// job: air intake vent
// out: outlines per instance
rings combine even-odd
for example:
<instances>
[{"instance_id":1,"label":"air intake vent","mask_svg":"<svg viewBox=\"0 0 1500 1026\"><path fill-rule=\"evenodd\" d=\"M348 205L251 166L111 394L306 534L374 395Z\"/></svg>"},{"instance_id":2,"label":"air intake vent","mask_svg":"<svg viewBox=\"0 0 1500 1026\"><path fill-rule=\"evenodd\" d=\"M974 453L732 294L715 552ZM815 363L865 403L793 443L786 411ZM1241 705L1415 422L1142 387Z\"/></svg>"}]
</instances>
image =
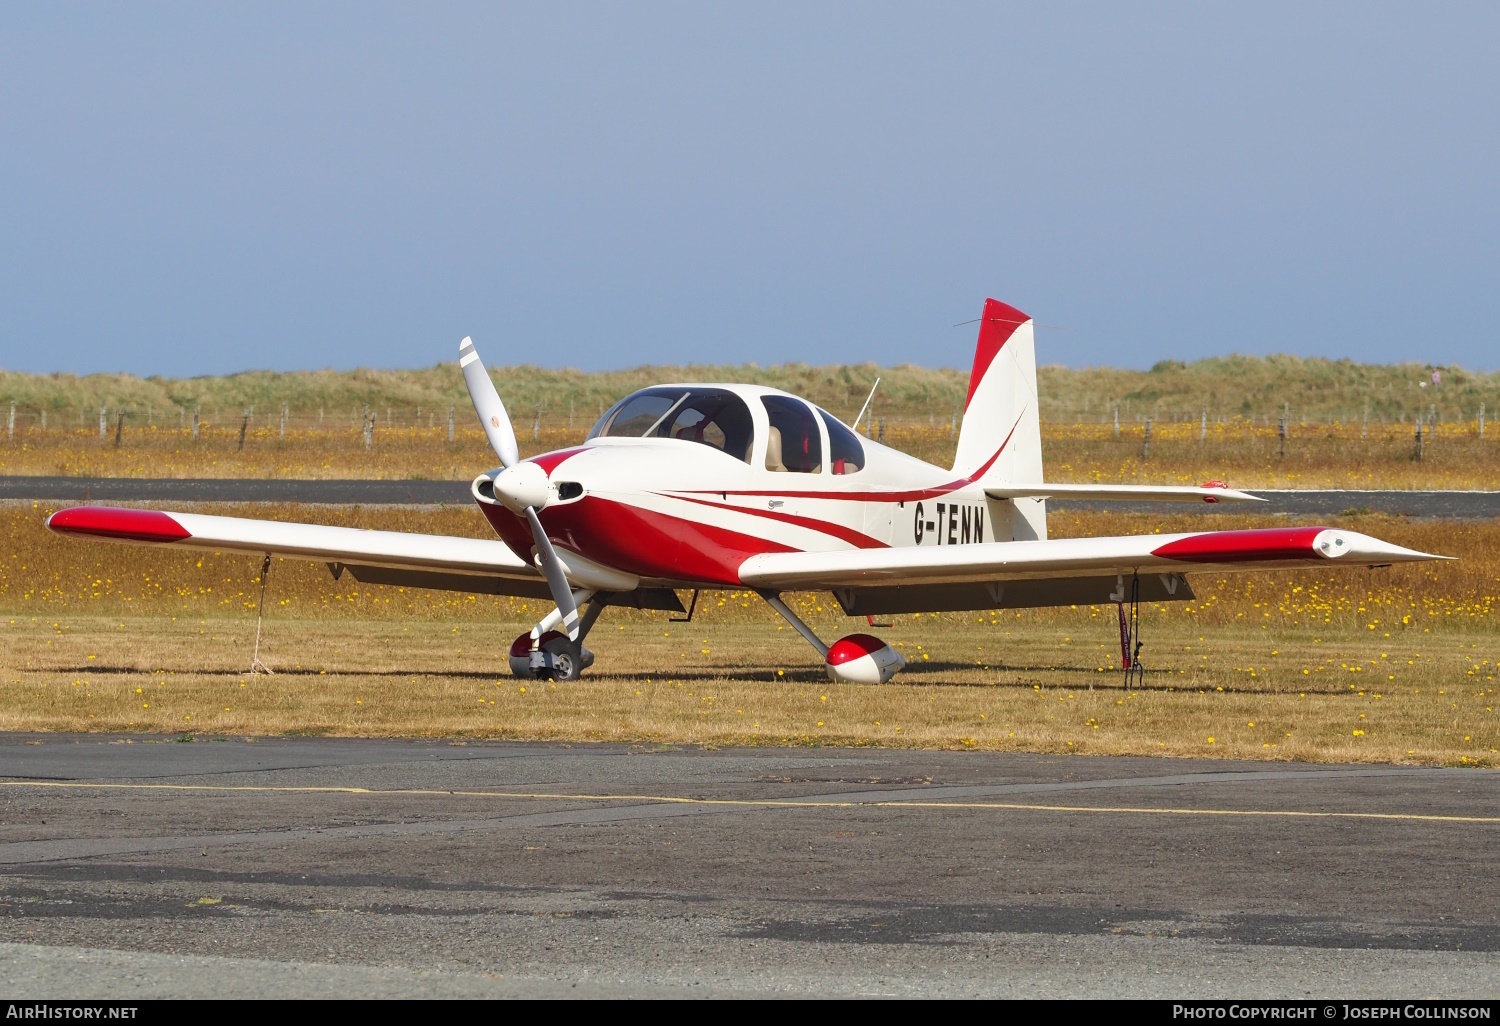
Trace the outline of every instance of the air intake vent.
<instances>
[{"instance_id":1,"label":"air intake vent","mask_svg":"<svg viewBox=\"0 0 1500 1026\"><path fill-rule=\"evenodd\" d=\"M564 501L579 498L582 494L583 490L582 485L576 482L560 482L557 486L557 492L560 499Z\"/></svg>"}]
</instances>

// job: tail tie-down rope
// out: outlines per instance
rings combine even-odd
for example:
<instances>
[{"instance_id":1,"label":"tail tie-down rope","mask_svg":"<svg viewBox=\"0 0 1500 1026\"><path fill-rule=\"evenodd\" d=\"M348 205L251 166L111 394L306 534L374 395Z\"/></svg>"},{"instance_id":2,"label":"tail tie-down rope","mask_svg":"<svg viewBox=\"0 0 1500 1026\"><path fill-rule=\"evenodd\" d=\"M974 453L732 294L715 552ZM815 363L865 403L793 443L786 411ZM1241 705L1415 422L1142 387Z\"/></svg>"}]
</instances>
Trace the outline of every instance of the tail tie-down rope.
<instances>
[{"instance_id":1,"label":"tail tie-down rope","mask_svg":"<svg viewBox=\"0 0 1500 1026\"><path fill-rule=\"evenodd\" d=\"M261 633L266 585L272 558L271 553L266 553L261 569L260 580L261 584L254 649L249 672L255 674L263 672L270 675L275 675L273 671L260 660L258 656Z\"/></svg>"},{"instance_id":2,"label":"tail tie-down rope","mask_svg":"<svg viewBox=\"0 0 1500 1026\"><path fill-rule=\"evenodd\" d=\"M1133 683L1139 685L1143 680L1143 669L1139 657L1142 644L1139 638L1139 581L1138 574L1133 574L1130 591L1128 618L1124 601L1117 603L1118 610L1122 665L1124 672L1124 687L1129 688Z\"/></svg>"}]
</instances>

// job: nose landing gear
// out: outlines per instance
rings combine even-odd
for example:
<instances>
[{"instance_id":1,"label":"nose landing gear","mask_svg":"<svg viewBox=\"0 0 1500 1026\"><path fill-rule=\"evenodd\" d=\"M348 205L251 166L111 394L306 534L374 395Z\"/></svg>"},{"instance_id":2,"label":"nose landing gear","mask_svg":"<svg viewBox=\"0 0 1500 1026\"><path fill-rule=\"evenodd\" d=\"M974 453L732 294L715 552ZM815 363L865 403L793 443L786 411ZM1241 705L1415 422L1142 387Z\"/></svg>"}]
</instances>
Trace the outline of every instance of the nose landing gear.
<instances>
[{"instance_id":1,"label":"nose landing gear","mask_svg":"<svg viewBox=\"0 0 1500 1026\"><path fill-rule=\"evenodd\" d=\"M556 681L574 681L594 663L594 654L583 646L584 639L598 618L605 604L590 592L581 590L574 593L575 603L589 602L580 620L578 641L571 641L566 634L554 629L562 619L556 609L530 631L517 637L510 646L508 662L513 675L525 679L542 679Z\"/></svg>"},{"instance_id":2,"label":"nose landing gear","mask_svg":"<svg viewBox=\"0 0 1500 1026\"><path fill-rule=\"evenodd\" d=\"M594 663L594 654L579 643L570 642L566 635L556 631L548 631L541 635L537 649L533 650L530 631L517 637L510 647L509 664L512 674L518 678L563 681L575 680Z\"/></svg>"}]
</instances>

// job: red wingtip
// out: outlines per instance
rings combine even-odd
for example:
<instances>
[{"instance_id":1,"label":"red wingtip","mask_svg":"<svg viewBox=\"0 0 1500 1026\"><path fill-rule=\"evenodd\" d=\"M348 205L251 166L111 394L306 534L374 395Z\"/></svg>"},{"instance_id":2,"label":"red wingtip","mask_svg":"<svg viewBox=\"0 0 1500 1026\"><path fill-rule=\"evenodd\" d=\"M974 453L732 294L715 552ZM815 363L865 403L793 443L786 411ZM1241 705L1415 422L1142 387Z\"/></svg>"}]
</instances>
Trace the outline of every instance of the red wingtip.
<instances>
[{"instance_id":1,"label":"red wingtip","mask_svg":"<svg viewBox=\"0 0 1500 1026\"><path fill-rule=\"evenodd\" d=\"M1169 542L1153 550L1153 555L1188 562L1211 563L1230 563L1304 559L1314 556L1313 541L1326 527L1276 528L1211 532L1192 535Z\"/></svg>"},{"instance_id":2,"label":"red wingtip","mask_svg":"<svg viewBox=\"0 0 1500 1026\"><path fill-rule=\"evenodd\" d=\"M55 532L127 541L168 543L191 537L190 533L168 514L157 511L98 506L70 507L53 513L46 521L46 526Z\"/></svg>"},{"instance_id":3,"label":"red wingtip","mask_svg":"<svg viewBox=\"0 0 1500 1026\"><path fill-rule=\"evenodd\" d=\"M1223 489L1228 489L1229 485L1226 481L1214 479L1203 483L1199 486L1206 489L1212 488ZM1207 503L1217 503L1220 501L1217 497L1205 496L1202 500Z\"/></svg>"}]
</instances>

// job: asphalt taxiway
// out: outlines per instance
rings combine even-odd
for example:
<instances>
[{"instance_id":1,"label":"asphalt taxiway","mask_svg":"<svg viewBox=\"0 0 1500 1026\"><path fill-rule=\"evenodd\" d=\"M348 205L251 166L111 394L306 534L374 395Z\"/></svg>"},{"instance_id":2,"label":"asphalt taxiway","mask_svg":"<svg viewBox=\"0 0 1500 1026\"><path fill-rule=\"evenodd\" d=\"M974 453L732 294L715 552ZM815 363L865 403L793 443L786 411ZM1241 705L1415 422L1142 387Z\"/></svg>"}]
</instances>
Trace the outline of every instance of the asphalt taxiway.
<instances>
[{"instance_id":1,"label":"asphalt taxiway","mask_svg":"<svg viewBox=\"0 0 1500 1026\"><path fill-rule=\"evenodd\" d=\"M1076 757L869 749L736 749L488 742L0 735L0 987L16 997L749 995L1495 997L1500 988L1500 775L1489 771Z\"/></svg>"}]
</instances>

